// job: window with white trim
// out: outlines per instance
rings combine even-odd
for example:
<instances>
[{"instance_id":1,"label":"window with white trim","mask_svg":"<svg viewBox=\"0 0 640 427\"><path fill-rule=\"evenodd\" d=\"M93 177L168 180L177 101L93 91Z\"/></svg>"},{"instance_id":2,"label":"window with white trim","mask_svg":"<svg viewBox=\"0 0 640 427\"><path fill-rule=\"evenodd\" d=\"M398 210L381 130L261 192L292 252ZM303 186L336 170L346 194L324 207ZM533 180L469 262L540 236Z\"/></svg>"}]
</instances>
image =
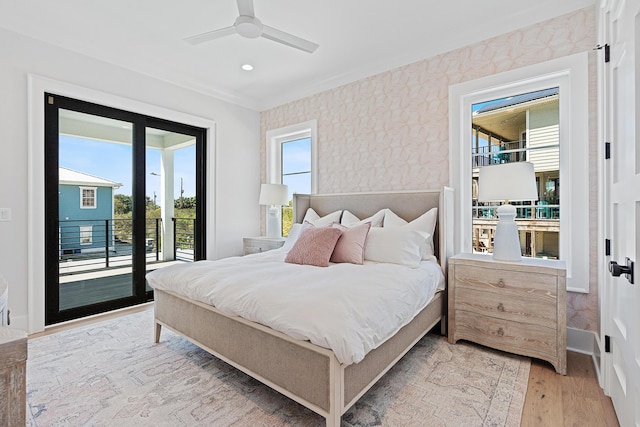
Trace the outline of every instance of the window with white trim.
<instances>
[{"instance_id":1,"label":"window with white trim","mask_svg":"<svg viewBox=\"0 0 640 427\"><path fill-rule=\"evenodd\" d=\"M282 235L287 236L292 223L292 197L294 193L307 194L317 193L317 120L307 122L268 131L266 135L267 147L267 183L283 184L288 185L289 197L289 205L282 207L281 213Z\"/></svg>"},{"instance_id":2,"label":"window with white trim","mask_svg":"<svg viewBox=\"0 0 640 427\"><path fill-rule=\"evenodd\" d=\"M567 264L567 291L589 293L589 108L588 54L584 52L451 86L449 91L450 149L450 184L456 191L455 229L454 252L471 252L473 248L472 215L473 186L472 165L468 149L472 146L472 105L485 102L557 87L559 94L559 169L558 176L549 177L549 182L541 182L540 187L551 190L562 181L562 190L557 204L563 208L559 220L559 258Z\"/></svg>"},{"instance_id":3,"label":"window with white trim","mask_svg":"<svg viewBox=\"0 0 640 427\"><path fill-rule=\"evenodd\" d=\"M97 206L97 187L80 187L80 209L95 209Z\"/></svg>"},{"instance_id":4,"label":"window with white trim","mask_svg":"<svg viewBox=\"0 0 640 427\"><path fill-rule=\"evenodd\" d=\"M93 243L93 227L91 226L80 226L79 229L80 237L79 235L81 245L89 245Z\"/></svg>"},{"instance_id":5,"label":"window with white trim","mask_svg":"<svg viewBox=\"0 0 640 427\"><path fill-rule=\"evenodd\" d=\"M534 164L538 201L509 201L517 210L516 223L518 227L522 255L526 257L557 259L559 254L560 205L559 156L559 90L555 87L478 103L472 105L472 144L469 151L472 163L472 184L473 252L493 252L494 236L497 223L496 209L502 203L478 201L478 176L481 168L492 165L527 161Z\"/></svg>"}]
</instances>

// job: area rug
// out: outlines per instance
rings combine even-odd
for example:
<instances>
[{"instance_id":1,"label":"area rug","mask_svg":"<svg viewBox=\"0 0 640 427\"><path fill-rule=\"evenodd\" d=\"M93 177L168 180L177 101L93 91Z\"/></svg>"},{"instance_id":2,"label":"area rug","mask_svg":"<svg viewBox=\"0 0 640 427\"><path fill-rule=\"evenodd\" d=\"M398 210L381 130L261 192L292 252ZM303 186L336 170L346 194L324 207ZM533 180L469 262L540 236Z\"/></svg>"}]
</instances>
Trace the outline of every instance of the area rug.
<instances>
[{"instance_id":1,"label":"area rug","mask_svg":"<svg viewBox=\"0 0 640 427\"><path fill-rule=\"evenodd\" d=\"M153 342L153 311L144 311L29 340L27 371L28 426L320 426L326 425L323 418L214 357L164 327L160 345ZM342 426L518 426L520 421L530 366L530 360L465 343L449 345L444 337L428 334L390 371L342 417Z\"/></svg>"}]
</instances>

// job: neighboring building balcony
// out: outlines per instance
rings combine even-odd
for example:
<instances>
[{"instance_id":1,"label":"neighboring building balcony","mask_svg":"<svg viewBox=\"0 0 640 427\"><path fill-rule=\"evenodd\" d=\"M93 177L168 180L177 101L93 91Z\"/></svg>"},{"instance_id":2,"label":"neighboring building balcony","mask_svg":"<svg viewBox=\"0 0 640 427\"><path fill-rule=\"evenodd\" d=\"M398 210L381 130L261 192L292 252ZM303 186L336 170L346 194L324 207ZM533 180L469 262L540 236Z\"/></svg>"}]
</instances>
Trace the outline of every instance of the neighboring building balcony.
<instances>
[{"instance_id":1,"label":"neighboring building balcony","mask_svg":"<svg viewBox=\"0 0 640 427\"><path fill-rule=\"evenodd\" d=\"M504 163L523 161L527 161L527 149L524 141L513 141L511 142L505 142L499 145L491 144L493 145L476 147L472 148L472 167L475 169L480 167Z\"/></svg>"},{"instance_id":2,"label":"neighboring building balcony","mask_svg":"<svg viewBox=\"0 0 640 427\"><path fill-rule=\"evenodd\" d=\"M518 205L517 202L512 203L516 208L517 215L515 220L522 222L524 227L525 224L537 223L546 224L552 222L559 222L560 216L560 204L551 204L547 201L541 200L528 205ZM500 206L478 206L476 201L474 200L473 212L472 216L474 224L478 220L487 220L497 222L496 209Z\"/></svg>"},{"instance_id":3,"label":"neighboring building balcony","mask_svg":"<svg viewBox=\"0 0 640 427\"><path fill-rule=\"evenodd\" d=\"M472 164L474 176L477 176L478 168L498 164L525 161L533 163L536 172L543 171L559 170L559 143L540 144L533 146L527 146L526 141L510 141L484 146L472 147Z\"/></svg>"},{"instance_id":4,"label":"neighboring building balcony","mask_svg":"<svg viewBox=\"0 0 640 427\"><path fill-rule=\"evenodd\" d=\"M535 204L529 205L516 205L517 214L516 221L520 237L522 253L526 256L545 258L557 258L559 253L558 242L560 226L560 206L543 201L539 201ZM498 206L473 206L473 221L472 225L473 231L473 252L492 252L495 231L498 220L495 211Z\"/></svg>"}]
</instances>

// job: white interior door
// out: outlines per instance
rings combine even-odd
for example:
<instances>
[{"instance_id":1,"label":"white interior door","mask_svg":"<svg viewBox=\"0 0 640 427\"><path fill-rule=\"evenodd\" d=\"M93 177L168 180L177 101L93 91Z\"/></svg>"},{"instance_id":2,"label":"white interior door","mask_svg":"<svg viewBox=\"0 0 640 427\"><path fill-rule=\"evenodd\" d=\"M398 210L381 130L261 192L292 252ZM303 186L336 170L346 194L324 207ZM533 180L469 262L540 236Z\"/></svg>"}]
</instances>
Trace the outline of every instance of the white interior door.
<instances>
[{"instance_id":1,"label":"white interior door","mask_svg":"<svg viewBox=\"0 0 640 427\"><path fill-rule=\"evenodd\" d=\"M603 289L602 329L604 334L610 337L610 352L603 354L603 369L605 392L611 395L621 426L640 426L640 281L637 264L631 266L631 261L637 261L640 250L640 133L638 117L640 102L640 51L640 0L604 0L601 21L605 43L610 44L610 60L603 68L604 93L603 108L606 141L610 142L610 158L605 161L605 233L611 242L610 255L607 260L610 272L606 277ZM632 277L636 284L631 283Z\"/></svg>"}]
</instances>

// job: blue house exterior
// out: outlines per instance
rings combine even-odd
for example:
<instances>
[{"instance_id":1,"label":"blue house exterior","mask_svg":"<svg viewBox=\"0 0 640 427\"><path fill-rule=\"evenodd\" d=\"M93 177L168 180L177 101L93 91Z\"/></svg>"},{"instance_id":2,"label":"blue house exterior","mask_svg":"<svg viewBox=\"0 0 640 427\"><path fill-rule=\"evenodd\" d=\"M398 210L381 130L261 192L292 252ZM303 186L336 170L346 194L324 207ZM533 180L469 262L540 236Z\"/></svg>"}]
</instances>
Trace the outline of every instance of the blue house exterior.
<instances>
[{"instance_id":1,"label":"blue house exterior","mask_svg":"<svg viewBox=\"0 0 640 427\"><path fill-rule=\"evenodd\" d=\"M65 255L112 250L114 245L113 228L114 190L120 187L120 183L64 168L59 168L59 236L60 254Z\"/></svg>"}]
</instances>

